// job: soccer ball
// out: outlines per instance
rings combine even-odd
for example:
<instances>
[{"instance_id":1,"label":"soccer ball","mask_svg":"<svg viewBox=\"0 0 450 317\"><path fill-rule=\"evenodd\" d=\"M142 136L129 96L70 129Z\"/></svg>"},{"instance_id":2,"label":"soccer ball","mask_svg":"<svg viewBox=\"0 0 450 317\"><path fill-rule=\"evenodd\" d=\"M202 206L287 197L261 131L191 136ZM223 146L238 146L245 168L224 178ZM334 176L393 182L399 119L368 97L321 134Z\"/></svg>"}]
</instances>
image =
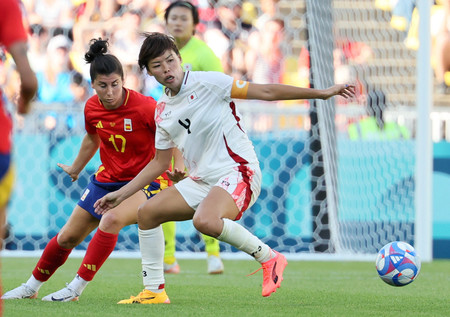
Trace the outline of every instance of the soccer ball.
<instances>
[{"instance_id":1,"label":"soccer ball","mask_svg":"<svg viewBox=\"0 0 450 317\"><path fill-rule=\"evenodd\" d=\"M420 271L421 265L421 261L414 248L406 242L396 241L387 244L379 251L376 260L376 269L381 279L388 284L394 286L404 286L409 284L416 279Z\"/></svg>"}]
</instances>

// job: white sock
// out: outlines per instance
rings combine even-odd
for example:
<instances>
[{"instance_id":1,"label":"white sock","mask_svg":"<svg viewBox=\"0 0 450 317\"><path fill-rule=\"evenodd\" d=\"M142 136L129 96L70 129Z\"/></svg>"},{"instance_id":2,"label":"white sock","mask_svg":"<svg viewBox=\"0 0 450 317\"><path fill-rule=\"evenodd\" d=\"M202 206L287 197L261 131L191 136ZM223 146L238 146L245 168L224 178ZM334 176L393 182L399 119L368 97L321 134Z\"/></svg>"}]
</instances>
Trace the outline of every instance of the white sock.
<instances>
[{"instance_id":1,"label":"white sock","mask_svg":"<svg viewBox=\"0 0 450 317\"><path fill-rule=\"evenodd\" d=\"M145 288L153 292L162 292L165 283L163 266L164 252L164 245L165 245L162 227L161 225L153 229L144 230L138 229L140 248L142 260L142 265L143 283Z\"/></svg>"},{"instance_id":2,"label":"white sock","mask_svg":"<svg viewBox=\"0 0 450 317\"><path fill-rule=\"evenodd\" d=\"M68 286L76 292L77 292L78 295L81 295L85 288L89 282L80 277L77 273L75 277L75 278L70 282Z\"/></svg>"},{"instance_id":3,"label":"white sock","mask_svg":"<svg viewBox=\"0 0 450 317\"><path fill-rule=\"evenodd\" d=\"M35 278L33 274L31 276L25 284L37 292L44 283L45 282L40 281Z\"/></svg>"},{"instance_id":4,"label":"white sock","mask_svg":"<svg viewBox=\"0 0 450 317\"><path fill-rule=\"evenodd\" d=\"M226 218L223 219L224 224L222 232L217 238L218 240L226 242L230 244L240 250L254 257L258 262L263 263L271 259L274 255L270 247L242 226L236 222Z\"/></svg>"}]
</instances>

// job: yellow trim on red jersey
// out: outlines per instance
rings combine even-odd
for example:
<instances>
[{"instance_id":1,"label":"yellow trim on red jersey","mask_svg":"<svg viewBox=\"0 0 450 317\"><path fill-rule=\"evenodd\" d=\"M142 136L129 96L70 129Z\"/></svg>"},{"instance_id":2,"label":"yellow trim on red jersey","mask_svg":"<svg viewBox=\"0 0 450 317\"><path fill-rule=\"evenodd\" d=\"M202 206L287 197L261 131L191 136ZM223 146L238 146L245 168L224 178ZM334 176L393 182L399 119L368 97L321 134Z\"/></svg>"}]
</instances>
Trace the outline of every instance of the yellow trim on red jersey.
<instances>
[{"instance_id":1,"label":"yellow trim on red jersey","mask_svg":"<svg viewBox=\"0 0 450 317\"><path fill-rule=\"evenodd\" d=\"M103 171L104 169L105 171L105 167L102 165L101 165L95 174L96 178L97 176L97 175Z\"/></svg>"},{"instance_id":2,"label":"yellow trim on red jersey","mask_svg":"<svg viewBox=\"0 0 450 317\"><path fill-rule=\"evenodd\" d=\"M231 90L231 98L244 99L246 99L249 85L249 82L241 80L233 80L233 84Z\"/></svg>"},{"instance_id":3,"label":"yellow trim on red jersey","mask_svg":"<svg viewBox=\"0 0 450 317\"><path fill-rule=\"evenodd\" d=\"M126 90L126 97L123 104L126 105L128 101L130 94L129 90L127 88L123 88Z\"/></svg>"}]
</instances>

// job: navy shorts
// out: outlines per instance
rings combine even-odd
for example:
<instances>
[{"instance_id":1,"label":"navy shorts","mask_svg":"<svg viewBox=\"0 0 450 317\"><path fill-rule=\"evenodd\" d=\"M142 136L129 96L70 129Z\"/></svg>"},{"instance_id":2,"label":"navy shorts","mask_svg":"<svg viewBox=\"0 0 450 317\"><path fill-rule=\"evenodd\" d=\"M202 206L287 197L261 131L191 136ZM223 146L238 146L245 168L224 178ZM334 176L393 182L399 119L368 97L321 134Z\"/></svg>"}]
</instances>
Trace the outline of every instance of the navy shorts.
<instances>
[{"instance_id":1,"label":"navy shorts","mask_svg":"<svg viewBox=\"0 0 450 317\"><path fill-rule=\"evenodd\" d=\"M90 213L94 217L100 220L102 216L95 213L94 203L99 199L105 195L111 192L115 191L119 189L129 182L105 183L99 182L95 179L95 175L92 175L89 183L83 194L78 202L78 205ZM141 190L146 194L148 200L161 190L160 184L156 182L152 182Z\"/></svg>"}]
</instances>

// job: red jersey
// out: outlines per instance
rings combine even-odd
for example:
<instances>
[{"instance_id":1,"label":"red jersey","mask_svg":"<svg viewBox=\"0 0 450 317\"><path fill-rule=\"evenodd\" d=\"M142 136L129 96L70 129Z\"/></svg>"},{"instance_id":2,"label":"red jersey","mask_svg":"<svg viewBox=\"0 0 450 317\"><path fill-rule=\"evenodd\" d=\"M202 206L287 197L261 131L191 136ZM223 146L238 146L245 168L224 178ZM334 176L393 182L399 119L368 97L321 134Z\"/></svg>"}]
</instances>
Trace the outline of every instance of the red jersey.
<instances>
[{"instance_id":1,"label":"red jersey","mask_svg":"<svg viewBox=\"0 0 450 317\"><path fill-rule=\"evenodd\" d=\"M20 1L16 0L0 0L0 45L4 47L7 51L13 43L24 41L22 42L27 42L27 35L23 23L21 10L19 6ZM5 108L3 101L3 97L0 90L0 153L7 154L11 152L11 141L12 123L10 115Z\"/></svg>"},{"instance_id":2,"label":"red jersey","mask_svg":"<svg viewBox=\"0 0 450 317\"><path fill-rule=\"evenodd\" d=\"M108 110L104 108L97 95L92 96L86 103L84 111L85 121L85 128L88 134L98 134L101 140L100 147L100 157L102 164L99 168L96 174L96 178L99 182L103 182L107 183L128 181L134 178L155 156L155 135L156 127L154 117L156 106L156 102L153 98L145 96L133 90L125 89L125 97L124 102L119 108L112 110ZM170 185L167 176L165 174L156 181L162 184Z\"/></svg>"}]
</instances>

